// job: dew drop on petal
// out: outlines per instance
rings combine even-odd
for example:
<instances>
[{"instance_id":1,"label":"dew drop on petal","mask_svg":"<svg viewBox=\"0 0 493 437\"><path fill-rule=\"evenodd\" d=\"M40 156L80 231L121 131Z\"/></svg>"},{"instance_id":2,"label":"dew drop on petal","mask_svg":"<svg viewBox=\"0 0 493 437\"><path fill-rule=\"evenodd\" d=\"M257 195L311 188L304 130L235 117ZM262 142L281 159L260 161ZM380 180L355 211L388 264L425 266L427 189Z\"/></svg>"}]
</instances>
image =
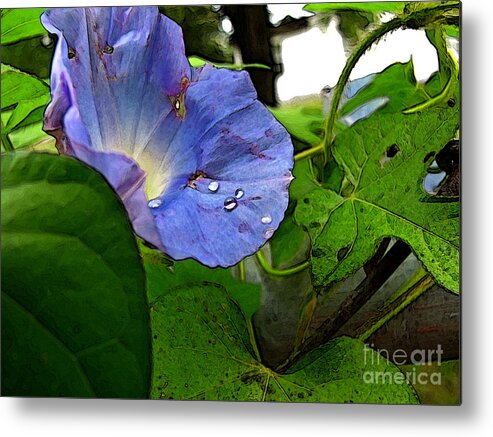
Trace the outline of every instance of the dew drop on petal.
<instances>
[{"instance_id":1,"label":"dew drop on petal","mask_svg":"<svg viewBox=\"0 0 493 437\"><path fill-rule=\"evenodd\" d=\"M177 98L177 100L175 100L174 105L175 110L178 110L176 111L180 110L180 102Z\"/></svg>"},{"instance_id":2,"label":"dew drop on petal","mask_svg":"<svg viewBox=\"0 0 493 437\"><path fill-rule=\"evenodd\" d=\"M275 230L273 228L269 228L264 231L264 237L267 239L271 238L273 235Z\"/></svg>"},{"instance_id":3,"label":"dew drop on petal","mask_svg":"<svg viewBox=\"0 0 493 437\"><path fill-rule=\"evenodd\" d=\"M272 218L271 216L267 214L268 215L266 215L261 218L261 222L264 224L270 224L272 222Z\"/></svg>"},{"instance_id":4,"label":"dew drop on petal","mask_svg":"<svg viewBox=\"0 0 493 437\"><path fill-rule=\"evenodd\" d=\"M239 188L235 191L235 196L237 199L241 199L243 197L244 193L243 189Z\"/></svg>"},{"instance_id":5,"label":"dew drop on petal","mask_svg":"<svg viewBox=\"0 0 493 437\"><path fill-rule=\"evenodd\" d=\"M153 199L147 203L150 208L158 208L162 203L162 201L161 200L156 198L157 199Z\"/></svg>"},{"instance_id":6,"label":"dew drop on petal","mask_svg":"<svg viewBox=\"0 0 493 437\"><path fill-rule=\"evenodd\" d=\"M225 199L224 204L224 208L226 211L230 211L234 210L237 206L237 200L233 197L229 197Z\"/></svg>"},{"instance_id":7,"label":"dew drop on petal","mask_svg":"<svg viewBox=\"0 0 493 437\"><path fill-rule=\"evenodd\" d=\"M209 191L213 192L214 193L218 191L219 187L219 183L216 181L211 181L208 186Z\"/></svg>"}]
</instances>

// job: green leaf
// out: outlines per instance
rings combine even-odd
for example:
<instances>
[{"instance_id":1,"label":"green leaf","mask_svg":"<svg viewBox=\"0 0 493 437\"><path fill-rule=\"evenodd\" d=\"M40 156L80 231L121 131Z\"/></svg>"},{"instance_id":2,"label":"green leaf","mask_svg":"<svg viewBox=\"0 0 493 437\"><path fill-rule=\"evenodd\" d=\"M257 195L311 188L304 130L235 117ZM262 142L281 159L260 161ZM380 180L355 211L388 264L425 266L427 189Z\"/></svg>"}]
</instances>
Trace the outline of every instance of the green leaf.
<instances>
[{"instance_id":1,"label":"green leaf","mask_svg":"<svg viewBox=\"0 0 493 437\"><path fill-rule=\"evenodd\" d=\"M293 220L292 216L287 216L281 223L278 229L270 241L272 267L277 268L281 268L288 267L293 264L293 261L304 261L307 259L310 242L307 233L299 226Z\"/></svg>"},{"instance_id":2,"label":"green leaf","mask_svg":"<svg viewBox=\"0 0 493 437\"><path fill-rule=\"evenodd\" d=\"M354 11L378 13L382 13L386 12L391 13L402 13L406 2L394 2L390 1L388 2L345 2L323 3L318 3L308 4L303 8L309 12L320 13L335 13L341 11L346 11L350 10Z\"/></svg>"},{"instance_id":3,"label":"green leaf","mask_svg":"<svg viewBox=\"0 0 493 437\"><path fill-rule=\"evenodd\" d=\"M383 112L397 112L414 105L426 99L427 95L422 87L418 85L414 75L414 66L412 60L406 63L397 63L393 64L377 74L369 84L361 89L357 94L346 102L339 111L341 117L349 114L366 103L376 98L385 97L389 97L389 102L378 111Z\"/></svg>"},{"instance_id":4,"label":"green leaf","mask_svg":"<svg viewBox=\"0 0 493 437\"><path fill-rule=\"evenodd\" d=\"M46 8L20 8L16 9L2 9L1 16L1 44L4 45L14 43L21 40L43 35L47 34L40 21L40 16Z\"/></svg>"},{"instance_id":5,"label":"green leaf","mask_svg":"<svg viewBox=\"0 0 493 437\"><path fill-rule=\"evenodd\" d=\"M194 286L177 288L168 292L153 302L151 315L153 334L153 376L151 397L158 399L185 399L316 402L395 403L411 404L418 403L414 391L406 382L399 369L356 339L339 338L312 352L286 374L276 373L253 358L253 349L250 343L245 320L241 312L222 287L203 283ZM391 383L368 383L370 377L381 373L393 378Z\"/></svg>"},{"instance_id":6,"label":"green leaf","mask_svg":"<svg viewBox=\"0 0 493 437\"><path fill-rule=\"evenodd\" d=\"M47 33L45 36L39 36L32 38L19 41L13 44L2 46L2 63L7 64L27 73L34 75L39 78L45 79L49 78L51 62L53 56L55 44Z\"/></svg>"},{"instance_id":7,"label":"green leaf","mask_svg":"<svg viewBox=\"0 0 493 437\"><path fill-rule=\"evenodd\" d=\"M1 69L1 105L2 111L12 107L14 108L4 128L7 134L17 127L21 122L37 109L42 108L50 101L50 89L48 85L35 77L9 66L2 64ZM38 121L42 121L42 112L41 117Z\"/></svg>"},{"instance_id":8,"label":"green leaf","mask_svg":"<svg viewBox=\"0 0 493 437\"><path fill-rule=\"evenodd\" d=\"M298 201L302 199L305 194L316 188L320 188L320 184L316 180L313 173L313 168L311 164L310 160L303 160L295 162L293 173L294 179L290 185L290 200Z\"/></svg>"},{"instance_id":9,"label":"green leaf","mask_svg":"<svg viewBox=\"0 0 493 437\"><path fill-rule=\"evenodd\" d=\"M436 362L416 365L411 364L400 366L402 372L409 375L408 380L412 381L414 387L422 404L429 405L460 405L460 360L450 360L452 361Z\"/></svg>"},{"instance_id":10,"label":"green leaf","mask_svg":"<svg viewBox=\"0 0 493 437\"><path fill-rule=\"evenodd\" d=\"M449 108L446 95L444 100L423 111L407 115L400 113L376 113L369 119L360 121L336 137L333 156L344 169L347 180L341 194L320 188L314 190L298 203L294 218L308 229L312 240L312 270L315 286L326 286L332 282L341 280L361 267L371 257L382 238L389 236L401 239L408 243L426 268L442 286L456 293L459 289L459 203L451 199L441 200L427 194L423 188L423 179L426 174L430 157L439 152L456 133L459 123L459 104ZM451 87L455 101L459 101L458 86Z\"/></svg>"},{"instance_id":11,"label":"green leaf","mask_svg":"<svg viewBox=\"0 0 493 437\"><path fill-rule=\"evenodd\" d=\"M447 36L454 38L459 39L460 35L460 30L458 26L452 25L446 25L445 27L444 25L444 30Z\"/></svg>"},{"instance_id":12,"label":"green leaf","mask_svg":"<svg viewBox=\"0 0 493 437\"><path fill-rule=\"evenodd\" d=\"M55 145L56 141L53 137L47 134L42 130L43 124L42 122L26 125L22 123L12 132L9 135L10 140L13 145L14 149L22 149L31 151L54 153L58 153Z\"/></svg>"},{"instance_id":13,"label":"green leaf","mask_svg":"<svg viewBox=\"0 0 493 437\"><path fill-rule=\"evenodd\" d=\"M198 55L216 62L233 62L233 51L230 41L230 36L221 30L222 13L214 9L209 5L204 5L186 6L181 5L177 6L160 6L159 10L174 21L182 28L186 51L187 55Z\"/></svg>"},{"instance_id":14,"label":"green leaf","mask_svg":"<svg viewBox=\"0 0 493 437\"><path fill-rule=\"evenodd\" d=\"M209 268L192 259L172 262L172 265L156 251L141 247L141 251L147 278L147 290L149 302L152 301L161 295L178 286L185 286L199 282L206 281L224 286L238 303L247 317L251 317L258 309L260 305L260 299L261 287L257 284L244 283L233 277L231 269L219 268Z\"/></svg>"},{"instance_id":15,"label":"green leaf","mask_svg":"<svg viewBox=\"0 0 493 437\"><path fill-rule=\"evenodd\" d=\"M190 56L188 59L191 66L195 68L201 67L207 64L211 64L218 68L225 68L233 70L242 70L248 68L254 68L270 70L270 67L263 64L256 63L250 64L242 64L222 63L212 62L198 56Z\"/></svg>"},{"instance_id":16,"label":"green leaf","mask_svg":"<svg viewBox=\"0 0 493 437\"><path fill-rule=\"evenodd\" d=\"M150 338L148 309L145 294L145 278L134 236L123 206L112 190L98 173L70 158L50 155L17 153L3 155L2 163L2 394L10 396L137 398L148 397L150 374Z\"/></svg>"},{"instance_id":17,"label":"green leaf","mask_svg":"<svg viewBox=\"0 0 493 437\"><path fill-rule=\"evenodd\" d=\"M459 7L460 3L458 1L448 0L443 1L413 1L404 3L405 6L403 12L407 14L424 10L431 9L438 7L442 5L447 4L451 6L456 6L458 11L454 12L448 11L447 15L457 16L459 11Z\"/></svg>"},{"instance_id":18,"label":"green leaf","mask_svg":"<svg viewBox=\"0 0 493 437\"><path fill-rule=\"evenodd\" d=\"M270 107L269 109L280 123L287 129L291 136L304 143L310 145L316 145L320 143L322 138L325 116L323 113L322 102L322 98L316 98L282 105L276 108Z\"/></svg>"},{"instance_id":19,"label":"green leaf","mask_svg":"<svg viewBox=\"0 0 493 437\"><path fill-rule=\"evenodd\" d=\"M414 75L414 66L412 60L406 63L396 63L388 67L374 77L369 84L362 87L355 95L344 102L338 112L338 120L358 109L373 99L386 97L390 100L378 111L389 112L395 112L411 106L426 99L427 95L422 86L418 85ZM326 116L323 112L323 103L321 98L313 98L282 105L277 108L269 108L278 120L294 138L306 144L316 145L321 143ZM348 127L339 123L336 130L336 134ZM349 92L352 84L348 84L346 88Z\"/></svg>"}]
</instances>

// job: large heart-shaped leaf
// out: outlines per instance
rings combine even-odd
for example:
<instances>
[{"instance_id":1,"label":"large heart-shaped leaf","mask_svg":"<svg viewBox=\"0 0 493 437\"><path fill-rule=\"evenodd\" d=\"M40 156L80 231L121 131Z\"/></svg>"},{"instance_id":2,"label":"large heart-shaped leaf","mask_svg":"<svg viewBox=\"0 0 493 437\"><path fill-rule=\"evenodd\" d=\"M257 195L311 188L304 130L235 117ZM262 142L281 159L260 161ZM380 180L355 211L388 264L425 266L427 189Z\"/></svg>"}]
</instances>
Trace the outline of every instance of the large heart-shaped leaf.
<instances>
[{"instance_id":1,"label":"large heart-shaped leaf","mask_svg":"<svg viewBox=\"0 0 493 437\"><path fill-rule=\"evenodd\" d=\"M340 280L361 267L371 257L382 238L390 236L402 239L410 245L425 267L441 285L457 293L459 288L459 203L453 199L438 199L427 194L423 188L423 180L433 156L441 150L456 134L459 124L458 89L451 86L451 96L446 96L430 108L410 114L381 112L361 121L337 136L334 148L334 158L345 171L347 183L340 194L319 188L306 195L299 203L294 218L308 229L312 240L312 269L315 285L322 286ZM446 100L453 95L454 100Z\"/></svg>"},{"instance_id":2,"label":"large heart-shaped leaf","mask_svg":"<svg viewBox=\"0 0 493 437\"><path fill-rule=\"evenodd\" d=\"M10 396L61 396L139 398L147 397L150 377L150 341L149 320L145 292L145 279L134 236L123 206L106 182L99 174L71 158L40 154L17 154L2 156L2 394Z\"/></svg>"},{"instance_id":3,"label":"large heart-shaped leaf","mask_svg":"<svg viewBox=\"0 0 493 437\"><path fill-rule=\"evenodd\" d=\"M151 397L159 399L185 399L320 402L399 403L418 403L413 388L408 385L399 369L358 340L347 338L339 338L310 353L285 374L279 374L261 364L254 356L254 351L250 342L245 319L239 308L222 287L208 283L200 283L193 286L176 288L162 295L151 304L151 313L153 336L153 376ZM379 383L382 374L388 375L385 383Z\"/></svg>"}]
</instances>

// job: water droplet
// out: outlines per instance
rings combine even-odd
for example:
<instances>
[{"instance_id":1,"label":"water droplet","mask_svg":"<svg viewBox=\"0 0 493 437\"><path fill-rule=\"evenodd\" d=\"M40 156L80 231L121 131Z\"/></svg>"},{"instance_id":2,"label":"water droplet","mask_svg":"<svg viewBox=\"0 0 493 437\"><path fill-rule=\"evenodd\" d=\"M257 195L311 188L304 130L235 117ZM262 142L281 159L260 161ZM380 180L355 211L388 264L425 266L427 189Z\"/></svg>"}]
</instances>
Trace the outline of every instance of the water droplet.
<instances>
[{"instance_id":1,"label":"water droplet","mask_svg":"<svg viewBox=\"0 0 493 437\"><path fill-rule=\"evenodd\" d=\"M272 222L272 218L271 216L267 214L268 215L266 215L261 218L261 222L264 224L270 224Z\"/></svg>"},{"instance_id":2,"label":"water droplet","mask_svg":"<svg viewBox=\"0 0 493 437\"><path fill-rule=\"evenodd\" d=\"M219 183L216 181L211 181L208 186L208 189L212 192L217 192L219 188Z\"/></svg>"},{"instance_id":3,"label":"water droplet","mask_svg":"<svg viewBox=\"0 0 493 437\"><path fill-rule=\"evenodd\" d=\"M113 46L107 45L102 49L104 50L102 50L104 54L112 54L114 50Z\"/></svg>"},{"instance_id":4,"label":"water droplet","mask_svg":"<svg viewBox=\"0 0 493 437\"><path fill-rule=\"evenodd\" d=\"M150 208L158 208L162 203L162 201L160 199L156 198L157 199L153 199L147 203Z\"/></svg>"},{"instance_id":5,"label":"water droplet","mask_svg":"<svg viewBox=\"0 0 493 437\"><path fill-rule=\"evenodd\" d=\"M232 197L229 197L225 199L224 204L224 208L226 211L230 211L234 210L237 206L237 201L236 199Z\"/></svg>"},{"instance_id":6,"label":"water droplet","mask_svg":"<svg viewBox=\"0 0 493 437\"><path fill-rule=\"evenodd\" d=\"M73 48L69 47L68 50L68 58L71 59L75 58L76 54L75 50Z\"/></svg>"},{"instance_id":7,"label":"water droplet","mask_svg":"<svg viewBox=\"0 0 493 437\"><path fill-rule=\"evenodd\" d=\"M235 191L235 196L237 199L241 199L244 195L244 193L243 189L239 188Z\"/></svg>"},{"instance_id":8,"label":"water droplet","mask_svg":"<svg viewBox=\"0 0 493 437\"><path fill-rule=\"evenodd\" d=\"M176 111L180 110L180 102L179 100L175 100L174 105L175 110L178 110Z\"/></svg>"},{"instance_id":9,"label":"water droplet","mask_svg":"<svg viewBox=\"0 0 493 437\"><path fill-rule=\"evenodd\" d=\"M264 233L264 237L267 239L271 238L274 233L275 230L273 228L269 228L267 229L266 229Z\"/></svg>"}]
</instances>

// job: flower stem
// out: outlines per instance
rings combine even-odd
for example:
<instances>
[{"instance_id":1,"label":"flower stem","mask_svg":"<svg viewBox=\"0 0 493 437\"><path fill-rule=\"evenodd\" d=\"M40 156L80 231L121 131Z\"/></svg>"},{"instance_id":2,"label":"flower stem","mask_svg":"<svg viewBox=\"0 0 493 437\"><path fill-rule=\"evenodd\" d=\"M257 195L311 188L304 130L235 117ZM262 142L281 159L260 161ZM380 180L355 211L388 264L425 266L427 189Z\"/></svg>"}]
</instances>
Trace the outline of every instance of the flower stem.
<instances>
[{"instance_id":1,"label":"flower stem","mask_svg":"<svg viewBox=\"0 0 493 437\"><path fill-rule=\"evenodd\" d=\"M326 121L324 141L323 140L325 161L331 156L331 150L334 125L338 108L342 97L345 84L346 84L353 69L363 54L377 41L387 33L402 27L407 27L415 29L422 27L434 22L439 18L434 13L443 12L459 8L459 3L452 4L441 4L435 7L422 9L409 14L397 17L374 30L356 49L348 59L335 88L328 117Z\"/></svg>"},{"instance_id":2,"label":"flower stem","mask_svg":"<svg viewBox=\"0 0 493 437\"><path fill-rule=\"evenodd\" d=\"M276 269L270 266L261 251L256 252L256 257L260 265L266 273L273 276L277 276L282 277L291 275L302 271L306 269L309 265L309 261L306 261L289 268L285 269Z\"/></svg>"},{"instance_id":3,"label":"flower stem","mask_svg":"<svg viewBox=\"0 0 493 437\"><path fill-rule=\"evenodd\" d=\"M323 143L321 144L313 147L302 151L302 152L298 153L294 155L294 160L295 162L323 153L325 147Z\"/></svg>"},{"instance_id":4,"label":"flower stem","mask_svg":"<svg viewBox=\"0 0 493 437\"><path fill-rule=\"evenodd\" d=\"M245 282L246 280L246 273L244 260L243 260L238 263L238 273L239 279L241 282Z\"/></svg>"},{"instance_id":5,"label":"flower stem","mask_svg":"<svg viewBox=\"0 0 493 437\"><path fill-rule=\"evenodd\" d=\"M425 292L435 284L434 280L424 269L420 268L394 295L398 296L393 299L381 310L377 316L371 319L359 328L356 335L361 341L365 341L386 323L401 312Z\"/></svg>"}]
</instances>

